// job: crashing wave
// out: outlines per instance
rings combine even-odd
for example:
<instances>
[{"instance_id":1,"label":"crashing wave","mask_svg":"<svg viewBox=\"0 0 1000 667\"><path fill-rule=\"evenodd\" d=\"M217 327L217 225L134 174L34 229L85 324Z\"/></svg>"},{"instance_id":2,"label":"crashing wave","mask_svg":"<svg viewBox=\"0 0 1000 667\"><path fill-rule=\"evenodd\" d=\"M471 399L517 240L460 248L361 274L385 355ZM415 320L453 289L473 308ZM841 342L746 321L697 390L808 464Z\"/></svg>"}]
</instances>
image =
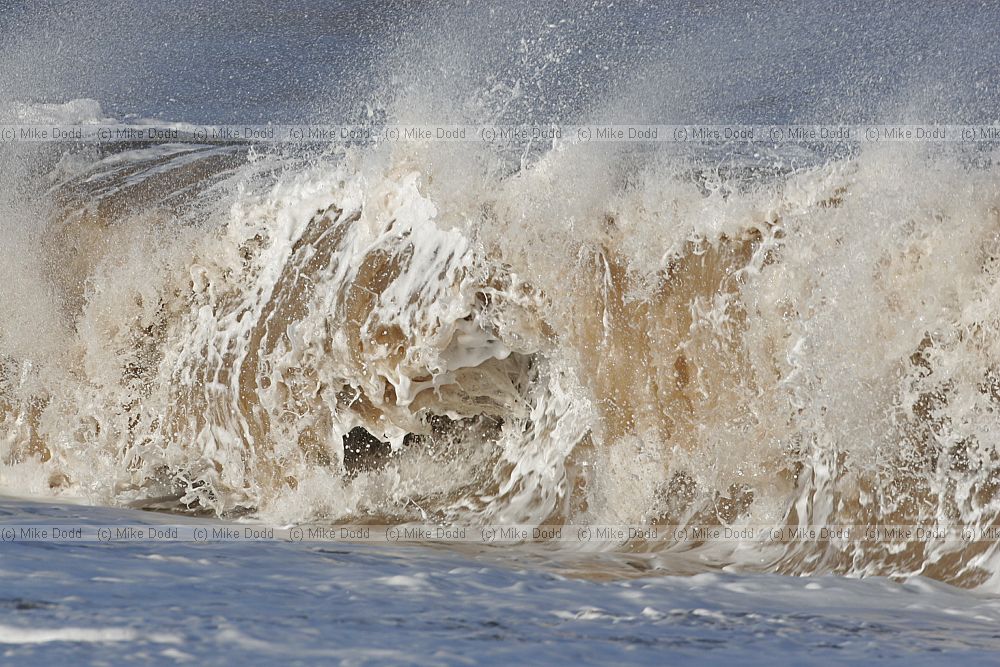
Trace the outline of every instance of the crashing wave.
<instances>
[{"instance_id":1,"label":"crashing wave","mask_svg":"<svg viewBox=\"0 0 1000 667\"><path fill-rule=\"evenodd\" d=\"M11 213L5 258L23 288L6 292L0 346L0 483L20 492L83 495L92 501L290 521L595 522L743 525L894 524L943 521L983 527L997 523L997 254L1000 196L996 170L896 146L805 169L734 179L679 163L653 161L626 169L599 148L563 144L507 176L477 178L466 153L434 154L384 145L311 156L263 155L243 147L165 146L77 157L71 170L61 160L43 208ZM964 584L983 583L994 555L992 544L791 543L776 551L744 545L631 544L641 550L697 549L704 560L791 572L921 573Z\"/></svg>"}]
</instances>

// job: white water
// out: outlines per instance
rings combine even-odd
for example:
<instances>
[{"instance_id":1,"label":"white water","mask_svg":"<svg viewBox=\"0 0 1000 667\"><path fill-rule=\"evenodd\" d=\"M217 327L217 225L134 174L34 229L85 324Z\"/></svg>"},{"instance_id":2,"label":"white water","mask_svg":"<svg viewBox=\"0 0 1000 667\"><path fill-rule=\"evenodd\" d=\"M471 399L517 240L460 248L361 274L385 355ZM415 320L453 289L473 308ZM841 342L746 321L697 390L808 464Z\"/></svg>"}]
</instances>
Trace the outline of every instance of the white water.
<instances>
[{"instance_id":1,"label":"white water","mask_svg":"<svg viewBox=\"0 0 1000 667\"><path fill-rule=\"evenodd\" d=\"M2 486L10 492L80 497L95 502L254 515L280 522L368 519L541 523L901 524L942 522L983 527L995 523L996 384L998 179L990 160L909 145L865 149L853 157L787 170L780 161L740 179L741 162L706 168L704 156L638 156L613 148L560 143L509 173L486 146L430 143L330 150L322 155L261 154L234 148L157 148L61 159L47 174L47 195L9 205L2 262L10 289L3 292ZM736 554L709 544L703 559L795 573L924 574L968 585L984 583L995 568L992 545L928 544L902 549L895 545L791 545L777 554ZM352 458L349 449L371 445L378 451ZM370 434L360 443L348 435L359 426Z\"/></svg>"}]
</instances>

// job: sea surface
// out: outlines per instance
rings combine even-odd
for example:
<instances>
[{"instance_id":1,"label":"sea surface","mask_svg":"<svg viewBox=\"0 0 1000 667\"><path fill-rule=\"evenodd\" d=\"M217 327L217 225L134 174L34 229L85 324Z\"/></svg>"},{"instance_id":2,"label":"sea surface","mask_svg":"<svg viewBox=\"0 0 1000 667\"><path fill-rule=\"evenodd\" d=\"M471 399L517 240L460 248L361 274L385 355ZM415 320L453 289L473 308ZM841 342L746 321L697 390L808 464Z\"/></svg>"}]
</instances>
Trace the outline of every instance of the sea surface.
<instances>
[{"instance_id":1,"label":"sea surface","mask_svg":"<svg viewBox=\"0 0 1000 667\"><path fill-rule=\"evenodd\" d=\"M447 549L341 544L329 546L270 543L22 543L4 544L0 574L7 583L0 598L0 655L8 664L50 664L61 661L101 664L449 664L572 663L579 664L789 664L874 663L936 665L953 660L983 661L1000 647L1000 599L917 577L906 582L716 572L673 577L668 570L641 573L611 555L566 561L557 550L508 548L459 553ZM176 524L178 518L126 510L5 499L0 504L2 524Z\"/></svg>"}]
</instances>

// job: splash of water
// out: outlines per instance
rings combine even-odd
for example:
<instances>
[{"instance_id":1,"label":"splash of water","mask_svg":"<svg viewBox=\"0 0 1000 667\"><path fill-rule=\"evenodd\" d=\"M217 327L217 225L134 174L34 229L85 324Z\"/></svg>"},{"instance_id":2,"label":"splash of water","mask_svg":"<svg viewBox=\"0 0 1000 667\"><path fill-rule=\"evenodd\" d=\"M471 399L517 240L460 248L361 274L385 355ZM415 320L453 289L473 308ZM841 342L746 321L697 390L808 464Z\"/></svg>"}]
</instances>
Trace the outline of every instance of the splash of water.
<instances>
[{"instance_id":1,"label":"splash of water","mask_svg":"<svg viewBox=\"0 0 1000 667\"><path fill-rule=\"evenodd\" d=\"M900 144L831 157L781 151L771 154L636 154L621 146L554 142L497 153L485 146L451 143L338 147L316 154L187 145L62 152L60 147L3 148L0 205L0 487L9 492L82 496L93 502L290 520L777 525L947 523L985 528L997 524L998 248L1000 184L993 155L932 151ZM343 80L294 113L323 119L356 99L355 117L403 122L478 122L759 120L894 117L955 120L994 107L981 73L993 71L993 51L973 49L981 22L955 12L915 26L905 7L888 11L876 44L849 13L721 12L712 25L690 7L663 23L641 4L629 15L597 2L570 15L544 2L529 9L457 10L443 4L363 58L380 73ZM144 111L128 77L90 82L117 107L107 115L95 101L32 105L10 99L66 99L84 60L106 64L141 51L135 40L80 8L59 23L64 52L29 25L0 59L13 74L0 90L0 117L17 122L79 122ZM923 574L966 585L997 583L994 544L825 542L776 545L642 543L629 548L694 552L703 561L794 573ZM792 76L789 61L820 73L824 87ZM147 53L133 69L163 88ZM150 26L183 43L173 19ZM199 104L225 90L185 89ZM969 64L970 77L945 77L957 60ZM275 93L262 110L287 109ZM937 98L924 83L949 81Z\"/></svg>"},{"instance_id":2,"label":"splash of water","mask_svg":"<svg viewBox=\"0 0 1000 667\"><path fill-rule=\"evenodd\" d=\"M258 154L235 148L158 148L107 155L56 170L44 224L5 252L5 265L25 289L5 292L0 407L3 487L22 492L80 494L93 501L229 514L251 511L265 519L493 522L892 524L943 521L983 527L997 522L996 478L997 252L1000 197L996 169L910 148L865 151L851 158L739 181L681 160L649 160L637 167L612 151L559 144L513 175L469 177L470 150L398 145L340 150L308 158ZM927 542L900 549L896 544L791 544L764 556L766 568L784 572L925 573L966 584L983 582L994 554L984 546ZM705 558L741 563L740 550L702 544Z\"/></svg>"}]
</instances>

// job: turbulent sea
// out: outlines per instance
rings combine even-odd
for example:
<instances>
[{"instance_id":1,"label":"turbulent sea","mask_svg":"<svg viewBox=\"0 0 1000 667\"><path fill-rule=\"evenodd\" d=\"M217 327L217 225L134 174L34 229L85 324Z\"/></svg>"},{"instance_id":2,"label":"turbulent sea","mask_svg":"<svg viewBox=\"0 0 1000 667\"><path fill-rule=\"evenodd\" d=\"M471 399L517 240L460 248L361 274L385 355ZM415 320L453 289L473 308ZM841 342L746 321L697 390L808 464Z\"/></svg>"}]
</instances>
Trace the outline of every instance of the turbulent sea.
<instances>
[{"instance_id":1,"label":"turbulent sea","mask_svg":"<svg viewBox=\"0 0 1000 667\"><path fill-rule=\"evenodd\" d=\"M372 543L3 541L0 545L0 657L6 662L451 664L666 662L817 664L880 661L938 665L943 658L989 661L1000 642L1000 424L1000 171L997 142L584 142L527 135L504 141L336 141L262 144L240 141L0 142L0 495L0 529L33 525L234 527L295 526L660 526L726 529L726 539L677 539L675 531L585 544ZM888 4L867 9L805 4L595 3L245 3L214 9L186 2L0 2L0 126L158 125L183 132L215 124L481 125L880 124L996 126L1000 121L996 8ZM928 526L926 537L741 539L741 529ZM942 526L994 538L964 541L929 529Z\"/></svg>"}]
</instances>

